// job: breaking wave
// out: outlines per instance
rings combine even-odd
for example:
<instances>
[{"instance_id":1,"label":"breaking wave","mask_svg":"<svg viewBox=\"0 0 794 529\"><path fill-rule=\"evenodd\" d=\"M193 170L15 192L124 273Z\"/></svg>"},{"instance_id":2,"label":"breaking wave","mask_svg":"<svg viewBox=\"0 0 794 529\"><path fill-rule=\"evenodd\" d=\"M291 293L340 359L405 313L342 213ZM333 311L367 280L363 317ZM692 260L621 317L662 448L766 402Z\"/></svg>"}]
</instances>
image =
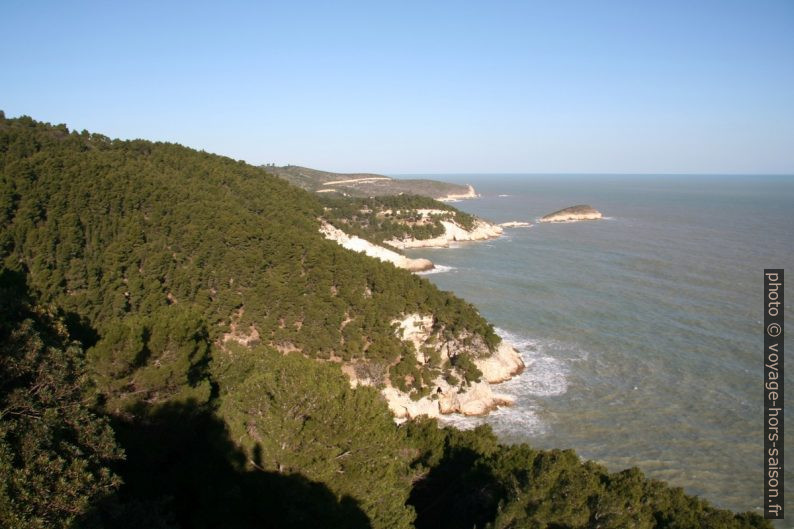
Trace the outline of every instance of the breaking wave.
<instances>
[{"instance_id":1,"label":"breaking wave","mask_svg":"<svg viewBox=\"0 0 794 529\"><path fill-rule=\"evenodd\" d=\"M506 382L493 386L494 393L510 395L515 401L514 406L498 408L485 417L469 417L458 415L442 416L441 423L463 429L470 429L485 423L490 424L498 434L505 435L508 439L514 436L523 438L543 435L549 432L553 425L548 419L549 414L545 413L544 400L560 396L566 393L568 389L569 362L586 358L587 353L571 345L552 340L537 339L518 335L496 327L497 334L519 351L526 366L525 370L518 376Z\"/></svg>"},{"instance_id":2,"label":"breaking wave","mask_svg":"<svg viewBox=\"0 0 794 529\"><path fill-rule=\"evenodd\" d=\"M428 275L448 272L456 269L455 267L435 264L433 269L427 270L428 271L417 272L417 275Z\"/></svg>"}]
</instances>

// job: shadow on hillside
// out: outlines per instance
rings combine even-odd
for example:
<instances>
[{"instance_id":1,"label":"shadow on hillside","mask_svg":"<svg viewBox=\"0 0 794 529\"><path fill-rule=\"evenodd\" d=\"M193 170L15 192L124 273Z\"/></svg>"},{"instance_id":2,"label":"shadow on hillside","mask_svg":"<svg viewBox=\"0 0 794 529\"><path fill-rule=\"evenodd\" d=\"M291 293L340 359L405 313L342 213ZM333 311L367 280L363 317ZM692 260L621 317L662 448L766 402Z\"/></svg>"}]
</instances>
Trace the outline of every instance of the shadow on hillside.
<instances>
[{"instance_id":1,"label":"shadow on hillside","mask_svg":"<svg viewBox=\"0 0 794 529\"><path fill-rule=\"evenodd\" d=\"M29 306L33 304L36 299L27 282L27 272L0 267L0 329L10 328L12 322L16 322L21 318L20 314L29 310ZM96 344L98 337L96 330L91 325L88 319L73 312L59 312L55 315L63 319L71 340L78 340L82 345L86 349Z\"/></svg>"},{"instance_id":2,"label":"shadow on hillside","mask_svg":"<svg viewBox=\"0 0 794 529\"><path fill-rule=\"evenodd\" d=\"M85 350L96 345L99 339L99 334L93 327L87 318L74 312L64 312L62 316L68 330L70 339L79 341Z\"/></svg>"},{"instance_id":3,"label":"shadow on hillside","mask_svg":"<svg viewBox=\"0 0 794 529\"><path fill-rule=\"evenodd\" d=\"M504 492L490 471L475 464L480 455L468 448L458 448L446 455L437 466L433 467L426 477L415 484L409 497L408 504L414 507L417 515L415 525L416 529L470 529L474 527L484 527L495 519L499 502L504 496Z\"/></svg>"},{"instance_id":4,"label":"shadow on hillside","mask_svg":"<svg viewBox=\"0 0 794 529\"><path fill-rule=\"evenodd\" d=\"M282 474L252 469L245 465L244 455L231 442L224 424L209 411L193 404L168 404L147 415L141 412L135 415L148 418L133 423L119 422L113 426L128 458L117 470L125 482L117 496L103 506L99 514L106 527L133 528L279 528L310 528L333 527L357 529L371 528L369 520L353 498L345 497L340 500L323 484L314 482L299 474Z\"/></svg>"},{"instance_id":5,"label":"shadow on hillside","mask_svg":"<svg viewBox=\"0 0 794 529\"><path fill-rule=\"evenodd\" d=\"M231 441L225 426L207 407L188 402L167 404L153 408L143 404L132 414L139 419L129 422L115 419L113 426L117 440L126 452L126 459L113 469L125 482L117 492L77 523L77 527L108 527L123 529L190 529L335 528L368 529L372 526L354 498L346 497L340 499L322 483L314 482L299 474L283 474L252 469L252 465L246 465L245 456ZM21 319L26 317L31 297L24 272L0 267L0 338L4 339ZM96 343L96 333L84 318L72 313L60 314L67 322L71 338Z\"/></svg>"},{"instance_id":6,"label":"shadow on hillside","mask_svg":"<svg viewBox=\"0 0 794 529\"><path fill-rule=\"evenodd\" d=\"M21 272L13 270L0 266L0 338L4 338L7 333L22 319L21 315L25 310L26 305L31 302L25 274Z\"/></svg>"}]
</instances>

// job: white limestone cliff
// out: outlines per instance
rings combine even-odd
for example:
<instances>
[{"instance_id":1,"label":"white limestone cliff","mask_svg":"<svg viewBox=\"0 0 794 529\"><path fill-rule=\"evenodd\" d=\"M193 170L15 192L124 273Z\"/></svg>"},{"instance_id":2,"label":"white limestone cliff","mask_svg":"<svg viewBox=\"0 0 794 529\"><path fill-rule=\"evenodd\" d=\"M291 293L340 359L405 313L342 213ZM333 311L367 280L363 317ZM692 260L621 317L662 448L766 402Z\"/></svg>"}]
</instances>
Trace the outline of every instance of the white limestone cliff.
<instances>
[{"instance_id":1,"label":"white limestone cliff","mask_svg":"<svg viewBox=\"0 0 794 529\"><path fill-rule=\"evenodd\" d=\"M449 247L452 242L479 241L500 237L503 233L503 227L489 223L477 218L472 229L468 230L453 221L445 220L440 221L445 230L443 234L435 238L419 240L411 238L405 239L392 239L384 243L399 249L443 247Z\"/></svg>"},{"instance_id":2,"label":"white limestone cliff","mask_svg":"<svg viewBox=\"0 0 794 529\"><path fill-rule=\"evenodd\" d=\"M449 194L443 197L435 199L442 202L453 202L467 199L476 198L479 196L472 185L467 185L468 189L466 193L458 194Z\"/></svg>"},{"instance_id":3,"label":"white limestone cliff","mask_svg":"<svg viewBox=\"0 0 794 529\"><path fill-rule=\"evenodd\" d=\"M356 236L350 236L339 229L324 221L321 226L320 231L326 238L334 241L345 248L379 259L386 262L390 262L396 266L414 272L424 271L433 269L434 265L429 259L412 259L385 248L372 243Z\"/></svg>"}]
</instances>

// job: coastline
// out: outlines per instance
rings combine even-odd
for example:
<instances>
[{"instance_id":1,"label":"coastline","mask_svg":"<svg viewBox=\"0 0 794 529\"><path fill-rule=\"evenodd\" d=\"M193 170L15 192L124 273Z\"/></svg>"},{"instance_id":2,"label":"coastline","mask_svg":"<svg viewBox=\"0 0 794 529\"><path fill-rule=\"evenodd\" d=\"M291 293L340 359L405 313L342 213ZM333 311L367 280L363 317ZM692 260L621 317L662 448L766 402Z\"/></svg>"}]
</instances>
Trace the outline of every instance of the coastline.
<instances>
[{"instance_id":1,"label":"coastline","mask_svg":"<svg viewBox=\"0 0 794 529\"><path fill-rule=\"evenodd\" d=\"M452 221L441 221L445 231L443 235L429 239L392 239L382 244L400 250L426 248L449 248L453 243L464 242L479 242L498 238L504 235L504 228L525 227L531 227L531 223L514 221L501 224L493 224L478 218L473 228L468 230ZM374 244L357 236L348 234L327 222L321 221L320 231L326 239L334 241L345 248L374 257L382 261L391 263L398 267L417 273L432 271L435 267L433 262L425 258L410 258L398 253L383 246Z\"/></svg>"},{"instance_id":2,"label":"coastline","mask_svg":"<svg viewBox=\"0 0 794 529\"><path fill-rule=\"evenodd\" d=\"M601 222L542 223L532 229L507 232L511 241L497 241L493 248L462 244L456 250L406 250L408 256L423 255L455 271L427 276L434 284L472 302L494 326L509 330L528 364L524 374L493 389L516 396L515 406L497 409L485 417L442 416L443 423L466 429L488 423L502 440L548 448L570 445L585 458L604 462L613 472L637 465L651 478L666 480L723 508L746 511L760 505L760 491L750 484L759 468L753 464L753 420L752 345L757 320L744 307L755 291L747 269L760 266L763 256L779 261L792 257L791 210L784 208L794 192L791 182L782 190L779 177L731 177L732 194L713 194L710 208L699 207L705 189L714 187L716 177L649 177L642 179L618 175L606 178L566 176L552 185L546 178L483 177L472 182L484 196L463 206L464 212L496 221L539 217L567 203L589 202L605 214ZM655 431L673 432L679 425L715 449L708 462L696 438L661 440ZM764 219L786 243L771 247L772 232L757 233L753 226L738 219ZM739 240L742 248L772 248L759 253L742 252L739 247L714 242ZM705 364L711 369L705 378L695 378ZM705 482L697 477L707 472L719 478ZM729 476L740 476L742 484L732 483ZM775 210L763 209L765 203L775 204ZM580 194L570 195L575 183Z\"/></svg>"}]
</instances>

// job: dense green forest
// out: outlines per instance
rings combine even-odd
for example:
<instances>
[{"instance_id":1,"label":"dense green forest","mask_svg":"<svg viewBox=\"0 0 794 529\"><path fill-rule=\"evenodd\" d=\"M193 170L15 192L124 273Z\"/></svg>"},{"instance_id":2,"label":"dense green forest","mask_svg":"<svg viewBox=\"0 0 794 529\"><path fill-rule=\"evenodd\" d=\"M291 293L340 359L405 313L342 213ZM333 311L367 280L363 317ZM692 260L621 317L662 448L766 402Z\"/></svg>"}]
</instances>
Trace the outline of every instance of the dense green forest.
<instances>
[{"instance_id":1,"label":"dense green forest","mask_svg":"<svg viewBox=\"0 0 794 529\"><path fill-rule=\"evenodd\" d=\"M255 326L263 343L284 349L297 349L315 358L359 359L391 366L405 358L412 365L413 352L395 336L391 321L413 312L435 314L438 334L451 339L465 331L481 337L492 347L500 342L490 326L470 304L435 288L426 280L373 259L364 259L323 238L318 232L323 207L315 196L249 165L175 145L140 141L114 141L97 134L68 132L64 127L49 127L25 117L1 125L3 184L0 193L0 257L11 267L28 271L30 283L46 302L53 302L103 335L118 337L120 325L135 334L135 326L167 306L188 307L206 321L210 341L228 331L232 320L240 330Z\"/></svg>"},{"instance_id":2,"label":"dense green forest","mask_svg":"<svg viewBox=\"0 0 794 529\"><path fill-rule=\"evenodd\" d=\"M264 527L443 528L714 528L771 527L760 516L720 510L663 483L646 479L636 468L612 474L570 452L500 445L488 427L462 433L425 419L396 426L381 395L372 387L351 388L338 363L348 361L393 363L411 356L389 322L406 312L434 312L441 334L475 333L493 348L499 340L472 306L395 267L342 249L317 233L323 206L316 197L246 164L171 144L120 140L0 114L0 476L0 526L12 528L260 528ZM260 337L248 347L223 339L225 333L253 327Z\"/></svg>"},{"instance_id":3,"label":"dense green forest","mask_svg":"<svg viewBox=\"0 0 794 529\"><path fill-rule=\"evenodd\" d=\"M358 236L377 244L394 239L409 239L424 240L444 235L444 229L441 220L454 222L466 229L473 229L475 222L474 217L451 206L428 197L404 194L400 195L361 198L330 196L320 197L324 208L323 217L347 233ZM442 211L423 217L416 212L421 209Z\"/></svg>"}]
</instances>

